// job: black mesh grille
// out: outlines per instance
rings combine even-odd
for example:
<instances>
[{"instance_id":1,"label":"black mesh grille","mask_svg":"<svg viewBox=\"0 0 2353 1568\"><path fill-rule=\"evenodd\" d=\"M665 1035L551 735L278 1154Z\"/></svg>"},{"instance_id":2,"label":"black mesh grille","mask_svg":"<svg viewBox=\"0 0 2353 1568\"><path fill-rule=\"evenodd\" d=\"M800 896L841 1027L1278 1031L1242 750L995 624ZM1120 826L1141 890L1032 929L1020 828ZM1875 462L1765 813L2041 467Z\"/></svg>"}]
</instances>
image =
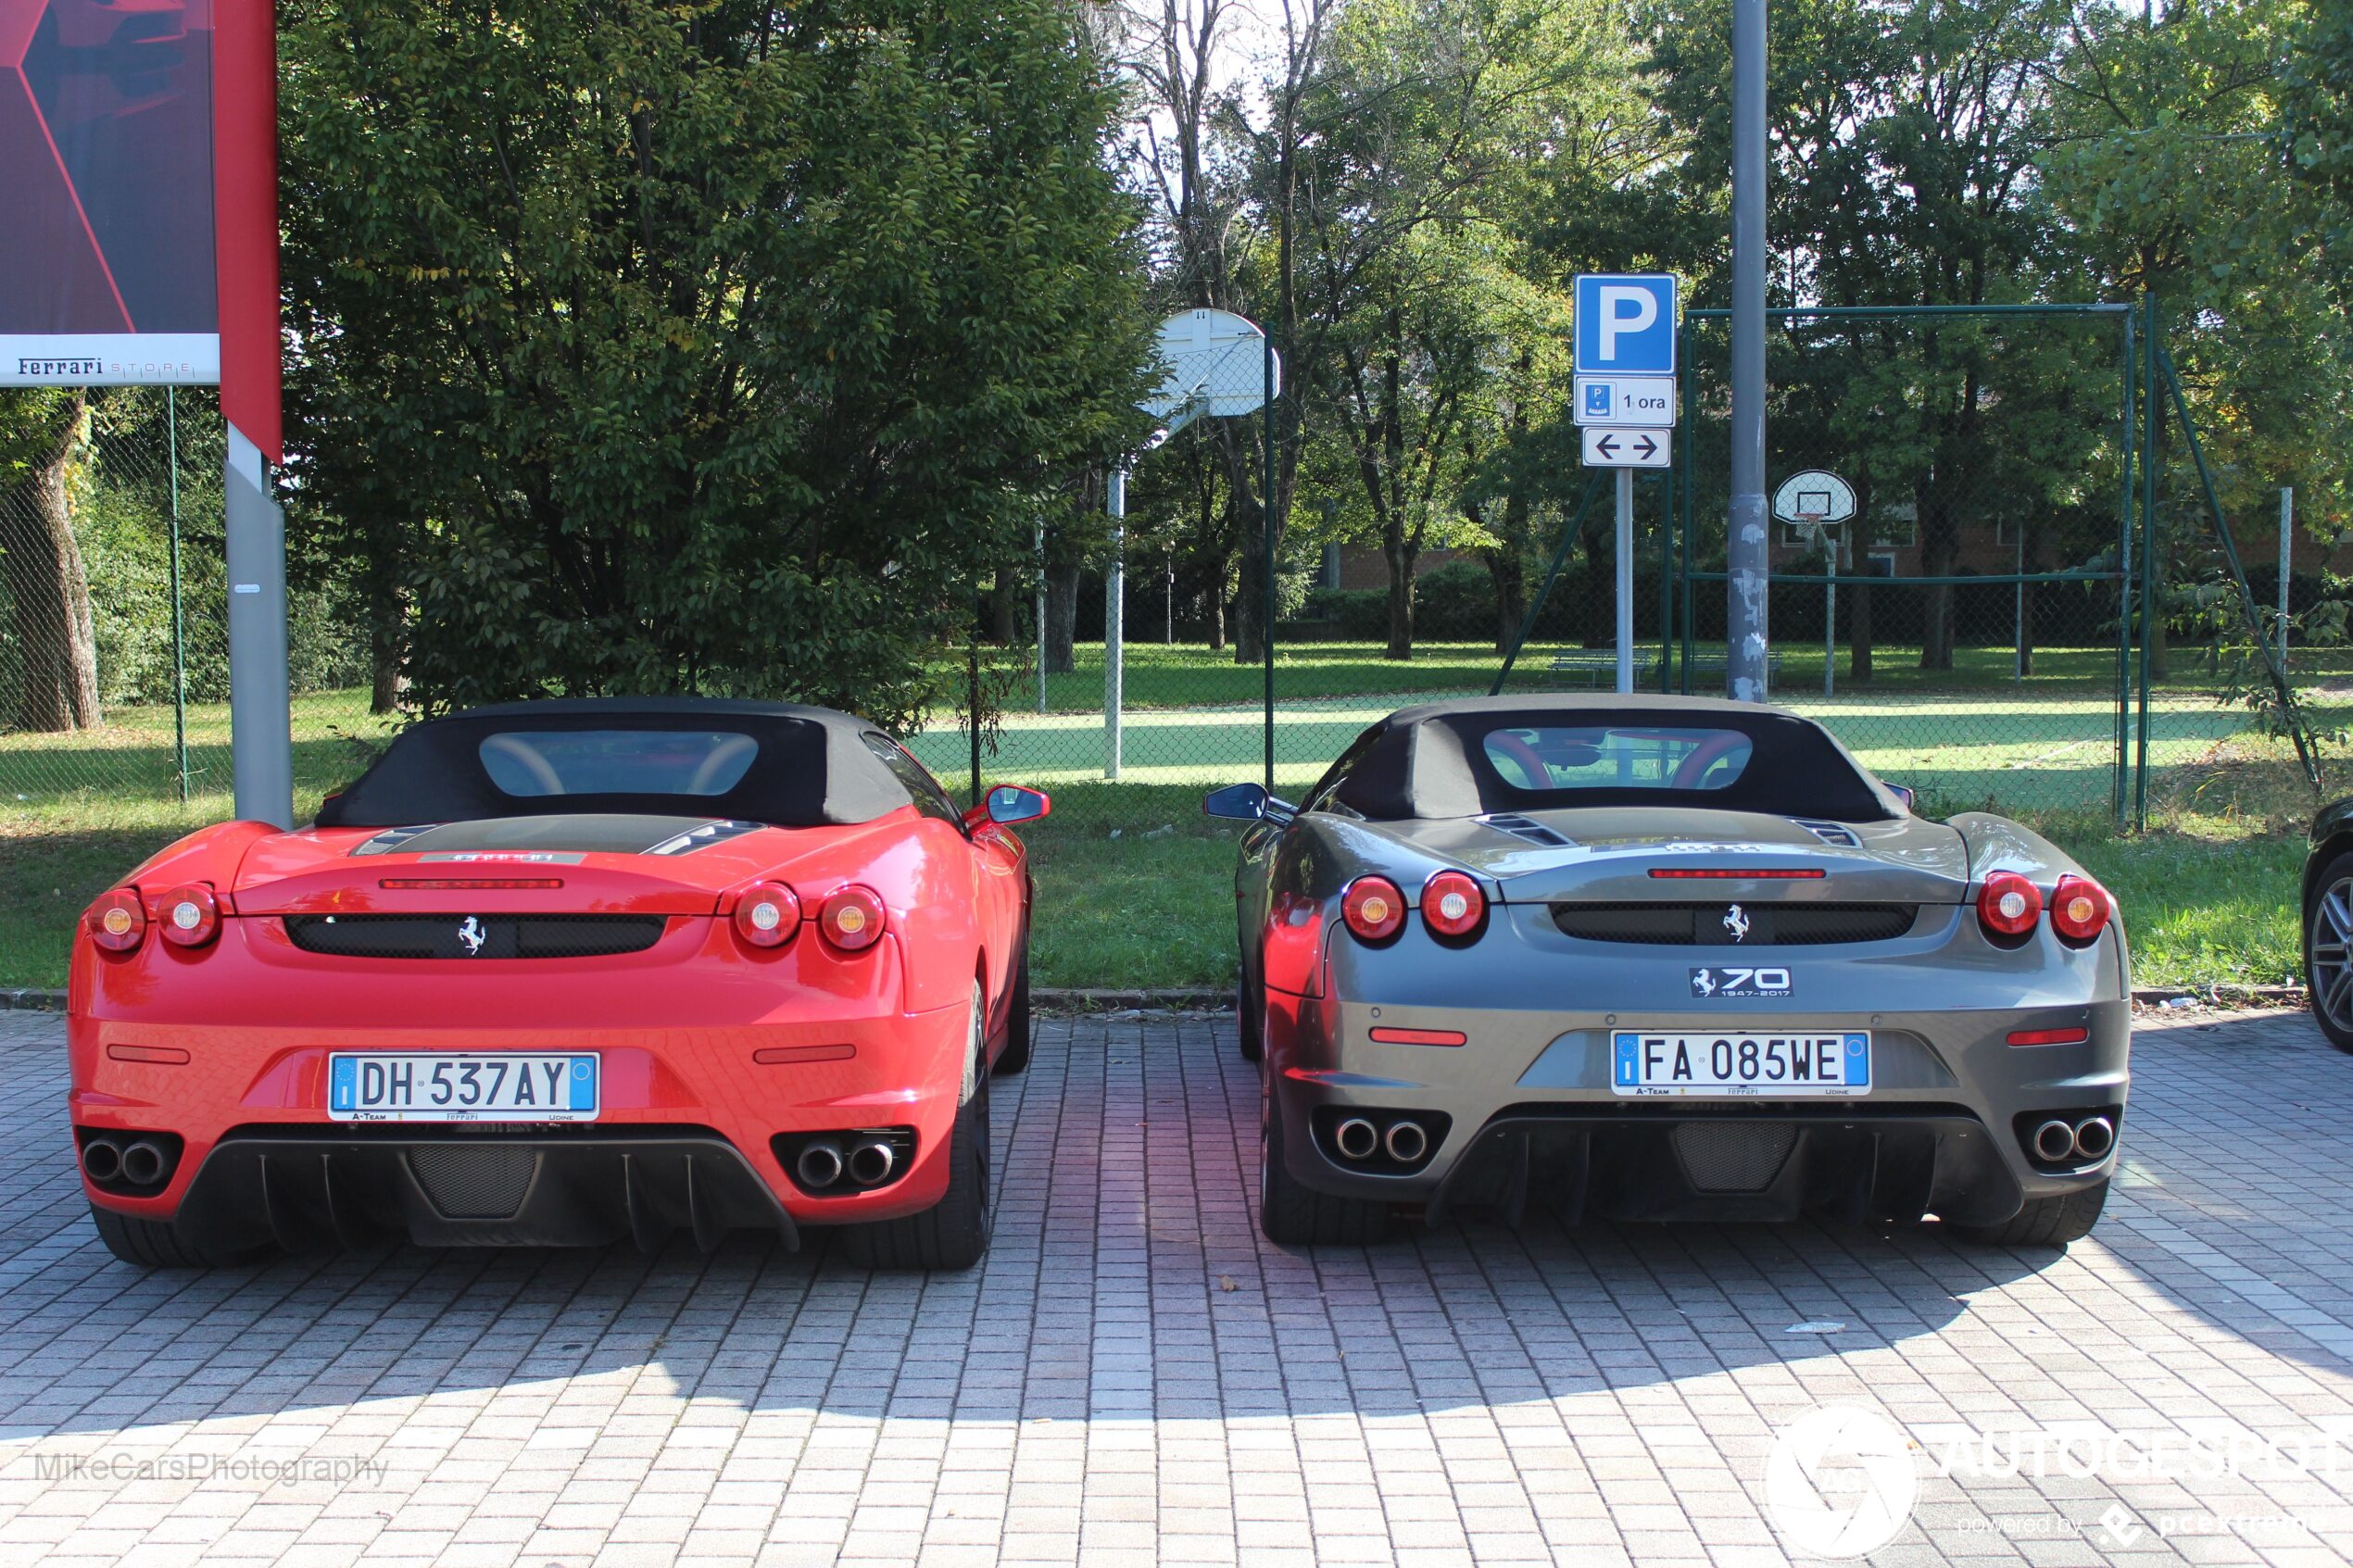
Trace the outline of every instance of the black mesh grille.
<instances>
[{"instance_id":1,"label":"black mesh grille","mask_svg":"<svg viewBox=\"0 0 2353 1568\"><path fill-rule=\"evenodd\" d=\"M434 1208L447 1219L504 1219L512 1217L522 1206L539 1164L539 1154L531 1148L510 1146L483 1148L436 1147L411 1148L405 1158Z\"/></svg>"},{"instance_id":2,"label":"black mesh grille","mask_svg":"<svg viewBox=\"0 0 2353 1568\"><path fill-rule=\"evenodd\" d=\"M1794 1143L1798 1129L1787 1123L1735 1124L1699 1123L1676 1126L1670 1136L1693 1187L1704 1192L1756 1192L1768 1186L1780 1171Z\"/></svg>"},{"instance_id":3,"label":"black mesh grille","mask_svg":"<svg viewBox=\"0 0 2353 1568\"><path fill-rule=\"evenodd\" d=\"M1745 932L1737 944L1743 947L1841 944L1888 940L1908 933L1919 910L1912 905L1841 903L1742 904L1742 922L1729 920L1732 903L1667 903L1591 902L1553 904L1552 918L1564 934L1587 940L1672 946L1735 946L1732 926L1745 922Z\"/></svg>"},{"instance_id":4,"label":"black mesh grille","mask_svg":"<svg viewBox=\"0 0 2353 1568\"><path fill-rule=\"evenodd\" d=\"M328 955L393 960L427 959L552 959L601 957L639 952L653 947L664 931L666 917L652 915L552 914L470 916L461 914L363 914L334 916L287 916L284 922L290 940L306 951Z\"/></svg>"}]
</instances>

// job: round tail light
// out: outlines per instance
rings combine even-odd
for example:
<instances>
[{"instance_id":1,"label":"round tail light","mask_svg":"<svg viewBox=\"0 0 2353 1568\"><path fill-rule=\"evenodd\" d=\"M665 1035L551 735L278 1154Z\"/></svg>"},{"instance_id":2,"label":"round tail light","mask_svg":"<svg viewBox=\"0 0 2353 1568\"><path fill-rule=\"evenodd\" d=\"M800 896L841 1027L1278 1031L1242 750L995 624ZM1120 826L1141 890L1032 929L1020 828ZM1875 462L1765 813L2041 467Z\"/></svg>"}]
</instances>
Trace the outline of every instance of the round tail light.
<instances>
[{"instance_id":1,"label":"round tail light","mask_svg":"<svg viewBox=\"0 0 2353 1568\"><path fill-rule=\"evenodd\" d=\"M776 882L762 882L747 888L736 903L733 922L738 937L749 946L761 948L781 947L793 939L803 918L800 903L791 887Z\"/></svg>"},{"instance_id":2,"label":"round tail light","mask_svg":"<svg viewBox=\"0 0 2353 1568\"><path fill-rule=\"evenodd\" d=\"M1986 878L1976 902L1982 927L2004 946L2014 946L2032 933L2043 911L2043 897L2033 884L2023 875L2009 872L1995 872Z\"/></svg>"},{"instance_id":3,"label":"round tail light","mask_svg":"<svg viewBox=\"0 0 2353 1568\"><path fill-rule=\"evenodd\" d=\"M2052 925L2062 940L2073 945L2086 945L2097 938L2114 914L2113 897L2095 880L2071 874L2061 875L2055 887L2050 908Z\"/></svg>"},{"instance_id":4,"label":"round tail light","mask_svg":"<svg viewBox=\"0 0 2353 1568\"><path fill-rule=\"evenodd\" d=\"M82 923L94 945L106 951L127 952L135 949L143 939L147 921L138 894L132 889L114 889L101 896L85 912Z\"/></svg>"},{"instance_id":5,"label":"round tail light","mask_svg":"<svg viewBox=\"0 0 2353 1568\"><path fill-rule=\"evenodd\" d=\"M197 947L212 940L219 930L219 908L211 888L201 884L186 884L170 890L158 904L159 931L165 941L182 947Z\"/></svg>"},{"instance_id":6,"label":"round tail light","mask_svg":"<svg viewBox=\"0 0 2353 1568\"><path fill-rule=\"evenodd\" d=\"M1395 935L1403 925L1406 908L1400 888L1388 878L1368 874L1350 884L1342 896L1343 922L1357 937L1367 942L1382 941Z\"/></svg>"},{"instance_id":7,"label":"round tail light","mask_svg":"<svg viewBox=\"0 0 2353 1568\"><path fill-rule=\"evenodd\" d=\"M1487 909L1483 893L1474 878L1461 872L1448 870L1436 872L1426 882L1419 905L1425 923L1434 935L1446 938L1462 938L1477 932Z\"/></svg>"},{"instance_id":8,"label":"round tail light","mask_svg":"<svg viewBox=\"0 0 2353 1568\"><path fill-rule=\"evenodd\" d=\"M849 884L829 895L820 909L819 925L829 944L845 951L861 951L872 946L881 938L886 925L886 909L878 895L863 885Z\"/></svg>"}]
</instances>

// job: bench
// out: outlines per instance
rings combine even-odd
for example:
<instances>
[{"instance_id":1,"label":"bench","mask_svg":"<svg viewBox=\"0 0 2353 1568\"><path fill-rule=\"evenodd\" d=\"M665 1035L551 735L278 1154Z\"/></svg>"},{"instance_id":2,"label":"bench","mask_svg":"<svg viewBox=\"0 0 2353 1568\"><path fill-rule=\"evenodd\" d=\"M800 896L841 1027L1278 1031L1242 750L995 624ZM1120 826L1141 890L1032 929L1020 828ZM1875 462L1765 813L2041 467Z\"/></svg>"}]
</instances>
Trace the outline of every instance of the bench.
<instances>
[{"instance_id":1,"label":"bench","mask_svg":"<svg viewBox=\"0 0 2353 1568\"><path fill-rule=\"evenodd\" d=\"M1550 659L1550 672L1564 684L1573 684L1593 688L1614 686L1617 675L1617 656L1614 650L1599 649L1557 650ZM1638 689L1648 684L1655 684L1658 670L1656 649L1635 649L1632 660L1633 682Z\"/></svg>"}]
</instances>

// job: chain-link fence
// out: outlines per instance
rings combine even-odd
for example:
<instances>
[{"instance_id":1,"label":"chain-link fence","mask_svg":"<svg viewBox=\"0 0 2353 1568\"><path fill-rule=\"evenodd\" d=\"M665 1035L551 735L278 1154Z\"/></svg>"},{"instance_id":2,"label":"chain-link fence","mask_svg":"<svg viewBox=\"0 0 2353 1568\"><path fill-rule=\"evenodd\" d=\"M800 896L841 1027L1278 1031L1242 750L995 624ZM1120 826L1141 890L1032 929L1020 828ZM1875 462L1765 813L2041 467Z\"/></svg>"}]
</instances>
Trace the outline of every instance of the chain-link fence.
<instances>
[{"instance_id":1,"label":"chain-link fence","mask_svg":"<svg viewBox=\"0 0 2353 1568\"><path fill-rule=\"evenodd\" d=\"M215 395L188 388L121 388L61 395L57 439L0 497L0 841L20 861L31 842L111 832L132 838L225 817L231 806L225 565L221 495L224 433ZM289 646L299 791L310 804L359 755L343 737L372 731L367 638L344 609L343 574L334 562L297 563L289 603Z\"/></svg>"}]
</instances>

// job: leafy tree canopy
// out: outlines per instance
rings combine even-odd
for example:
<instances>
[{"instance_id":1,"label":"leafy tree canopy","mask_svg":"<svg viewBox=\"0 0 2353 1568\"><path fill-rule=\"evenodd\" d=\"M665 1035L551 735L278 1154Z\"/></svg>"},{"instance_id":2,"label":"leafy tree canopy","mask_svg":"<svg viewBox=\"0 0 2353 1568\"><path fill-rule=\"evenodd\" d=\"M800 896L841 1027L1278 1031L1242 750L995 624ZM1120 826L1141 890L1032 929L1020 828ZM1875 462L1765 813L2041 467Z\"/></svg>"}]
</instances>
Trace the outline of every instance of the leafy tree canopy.
<instances>
[{"instance_id":1,"label":"leafy tree canopy","mask_svg":"<svg viewBox=\"0 0 2353 1568\"><path fill-rule=\"evenodd\" d=\"M308 505L392 547L417 619L407 668L426 709L542 692L695 690L800 696L908 724L931 703L931 654L970 623L973 584L1000 563L1026 558L1038 496L1132 440L1148 335L1133 205L1117 193L1102 155L1118 103L1072 11L1051 0L660 3L656 0L295 0L283 11L296 448L288 465Z\"/></svg>"}]
</instances>

